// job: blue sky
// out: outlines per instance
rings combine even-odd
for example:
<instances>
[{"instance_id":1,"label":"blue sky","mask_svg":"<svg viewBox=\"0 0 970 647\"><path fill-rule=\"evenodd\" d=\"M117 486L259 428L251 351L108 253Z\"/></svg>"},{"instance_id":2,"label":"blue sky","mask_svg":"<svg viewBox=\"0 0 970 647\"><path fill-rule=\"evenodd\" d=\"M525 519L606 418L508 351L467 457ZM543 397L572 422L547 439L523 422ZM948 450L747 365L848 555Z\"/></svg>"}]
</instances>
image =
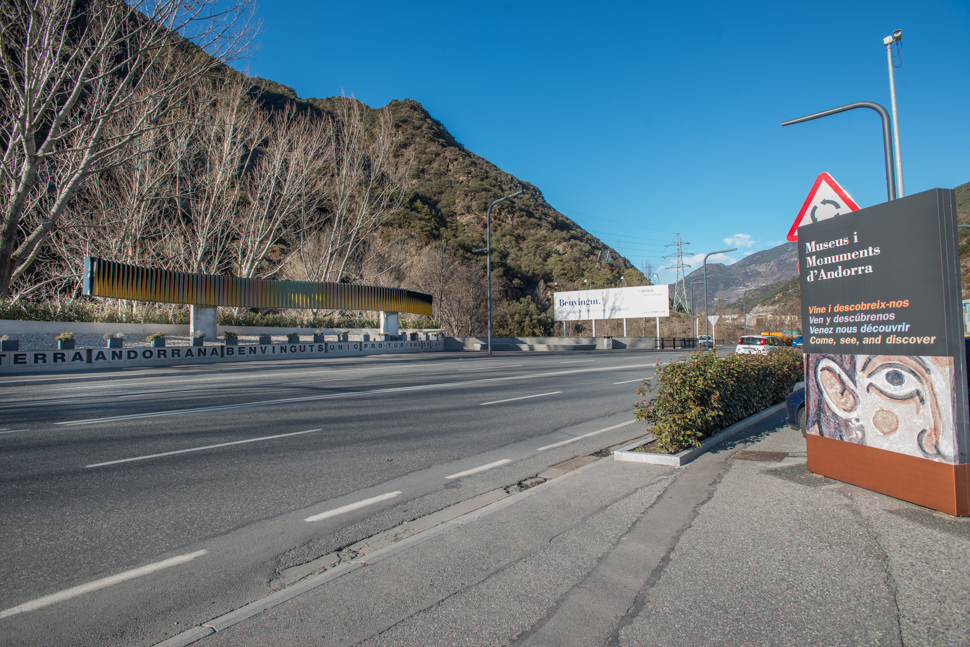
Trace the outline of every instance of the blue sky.
<instances>
[{"instance_id":1,"label":"blue sky","mask_svg":"<svg viewBox=\"0 0 970 647\"><path fill-rule=\"evenodd\" d=\"M879 117L867 109L782 128L782 121L857 101L874 101L890 109L888 66L882 38L902 28L901 66L895 72L905 194L970 182L970 3L966 0L799 2L365 2L263 2L256 10L262 25L258 51L239 67L293 88L302 97L324 97L346 92L374 108L404 97L418 101L466 147L511 174L538 187L550 204L641 267L670 265L665 246L679 233L696 268L705 252L739 246L726 262L781 244L818 173L829 172L862 208L887 200ZM671 281L673 273L661 270L661 281Z\"/></svg>"}]
</instances>

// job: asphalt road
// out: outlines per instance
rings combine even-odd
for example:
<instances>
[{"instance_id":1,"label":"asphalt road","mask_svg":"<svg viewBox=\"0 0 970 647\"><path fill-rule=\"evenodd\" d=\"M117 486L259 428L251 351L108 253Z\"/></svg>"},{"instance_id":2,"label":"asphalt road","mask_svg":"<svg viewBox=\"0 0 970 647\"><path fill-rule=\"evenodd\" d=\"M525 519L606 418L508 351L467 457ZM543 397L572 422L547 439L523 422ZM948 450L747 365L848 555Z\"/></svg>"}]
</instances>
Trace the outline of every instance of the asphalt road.
<instances>
[{"instance_id":1,"label":"asphalt road","mask_svg":"<svg viewBox=\"0 0 970 647\"><path fill-rule=\"evenodd\" d=\"M653 375L656 363L680 356L671 352L500 354L490 357L466 353L312 361L270 367L257 365L230 372L157 371L109 381L0 387L0 623L3 644L153 645L179 627L194 626L265 595L276 574L394 526L499 487L512 486L553 464L644 435L642 423L630 424L638 381Z\"/></svg>"}]
</instances>

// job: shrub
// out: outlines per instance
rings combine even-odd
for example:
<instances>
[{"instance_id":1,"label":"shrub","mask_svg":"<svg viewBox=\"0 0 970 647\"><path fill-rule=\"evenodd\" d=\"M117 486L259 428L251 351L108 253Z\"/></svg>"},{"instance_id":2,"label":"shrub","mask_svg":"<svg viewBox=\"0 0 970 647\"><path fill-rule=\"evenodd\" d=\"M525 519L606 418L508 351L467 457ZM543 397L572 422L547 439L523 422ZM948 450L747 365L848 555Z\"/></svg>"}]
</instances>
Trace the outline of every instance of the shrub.
<instances>
[{"instance_id":1,"label":"shrub","mask_svg":"<svg viewBox=\"0 0 970 647\"><path fill-rule=\"evenodd\" d=\"M113 333L107 333L103 335L103 339L108 340L113 338L116 339L125 339L126 337L124 333L118 332Z\"/></svg>"},{"instance_id":2,"label":"shrub","mask_svg":"<svg viewBox=\"0 0 970 647\"><path fill-rule=\"evenodd\" d=\"M165 337L165 333L161 332L156 332L151 334L146 337L146 341L151 342L159 338L163 338Z\"/></svg>"},{"instance_id":3,"label":"shrub","mask_svg":"<svg viewBox=\"0 0 970 647\"><path fill-rule=\"evenodd\" d=\"M59 342L63 342L70 341L74 339L74 332L64 332L58 335L54 338Z\"/></svg>"},{"instance_id":4,"label":"shrub","mask_svg":"<svg viewBox=\"0 0 970 647\"><path fill-rule=\"evenodd\" d=\"M9 335L3 334L5 335L0 335L0 341L7 341L10 339Z\"/></svg>"},{"instance_id":5,"label":"shrub","mask_svg":"<svg viewBox=\"0 0 970 647\"><path fill-rule=\"evenodd\" d=\"M287 338L290 343L295 343L299 342L299 334L295 332L290 332L292 333L287 334Z\"/></svg>"},{"instance_id":6,"label":"shrub","mask_svg":"<svg viewBox=\"0 0 970 647\"><path fill-rule=\"evenodd\" d=\"M227 339L234 339L238 338L238 333L231 331L225 331L224 334L224 338Z\"/></svg>"},{"instance_id":7,"label":"shrub","mask_svg":"<svg viewBox=\"0 0 970 647\"><path fill-rule=\"evenodd\" d=\"M652 384L645 381L636 391L641 398L634 406L636 420L651 422L661 451L672 453L700 445L700 441L743 419L785 399L794 384L803 379L803 354L795 348L765 355L731 355L720 358L712 351L692 353L683 360L659 367Z\"/></svg>"},{"instance_id":8,"label":"shrub","mask_svg":"<svg viewBox=\"0 0 970 647\"><path fill-rule=\"evenodd\" d=\"M201 330L196 330L191 332L191 337L196 339L200 339L205 337L205 332Z\"/></svg>"}]
</instances>

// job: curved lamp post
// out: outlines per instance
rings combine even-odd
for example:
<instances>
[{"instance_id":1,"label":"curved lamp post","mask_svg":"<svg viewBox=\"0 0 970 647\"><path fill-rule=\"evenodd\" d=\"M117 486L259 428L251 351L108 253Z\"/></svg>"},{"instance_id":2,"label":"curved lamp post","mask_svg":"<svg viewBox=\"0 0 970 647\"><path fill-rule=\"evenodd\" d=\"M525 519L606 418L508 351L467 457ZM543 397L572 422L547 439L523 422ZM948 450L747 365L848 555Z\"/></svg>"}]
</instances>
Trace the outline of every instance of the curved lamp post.
<instances>
[{"instance_id":1,"label":"curved lamp post","mask_svg":"<svg viewBox=\"0 0 970 647\"><path fill-rule=\"evenodd\" d=\"M734 251L737 251L737 248L716 251L706 254L703 261L704 271L704 287L705 309L705 334L709 336L709 330L708 297L706 267L708 257L712 255Z\"/></svg>"},{"instance_id":2,"label":"curved lamp post","mask_svg":"<svg viewBox=\"0 0 970 647\"><path fill-rule=\"evenodd\" d=\"M690 288L690 314L693 321L696 314L694 311L693 290L693 285L699 282L704 283L704 279L695 279L691 281ZM694 332L696 337L698 332L695 328ZM696 328L696 324L691 327Z\"/></svg>"},{"instance_id":3,"label":"curved lamp post","mask_svg":"<svg viewBox=\"0 0 970 647\"><path fill-rule=\"evenodd\" d=\"M782 127L820 118L859 108L866 108L874 110L880 115L882 122L884 152L886 171L888 200L894 200L896 196L896 179L893 167L892 140L890 132L890 119L889 114L884 107L877 103L864 101L849 104L839 107L783 122Z\"/></svg>"},{"instance_id":4,"label":"curved lamp post","mask_svg":"<svg viewBox=\"0 0 970 647\"><path fill-rule=\"evenodd\" d=\"M492 202L487 209L486 220L486 231L487 295L487 341L488 355L492 355L492 299L491 290L490 253L490 216L492 209L496 204L522 194L521 190L511 194L507 195Z\"/></svg>"},{"instance_id":5,"label":"curved lamp post","mask_svg":"<svg viewBox=\"0 0 970 647\"><path fill-rule=\"evenodd\" d=\"M743 335L746 334L746 293L757 289L764 286L758 286L760 287L751 288L743 291Z\"/></svg>"}]
</instances>

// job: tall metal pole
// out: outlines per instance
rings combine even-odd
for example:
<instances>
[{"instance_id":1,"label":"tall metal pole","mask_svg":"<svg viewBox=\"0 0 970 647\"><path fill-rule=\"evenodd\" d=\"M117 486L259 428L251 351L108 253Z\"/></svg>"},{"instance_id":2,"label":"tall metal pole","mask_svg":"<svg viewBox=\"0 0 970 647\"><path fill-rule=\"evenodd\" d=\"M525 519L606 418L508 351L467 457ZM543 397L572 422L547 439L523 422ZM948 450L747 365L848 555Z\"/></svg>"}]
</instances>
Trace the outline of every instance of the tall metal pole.
<instances>
[{"instance_id":1,"label":"tall metal pole","mask_svg":"<svg viewBox=\"0 0 970 647\"><path fill-rule=\"evenodd\" d=\"M706 267L708 257L715 254L725 253L738 250L736 248L716 251L706 254L703 260L704 272L704 286L705 308L705 334L709 337L708 300L707 280Z\"/></svg>"},{"instance_id":2,"label":"tall metal pole","mask_svg":"<svg viewBox=\"0 0 970 647\"><path fill-rule=\"evenodd\" d=\"M894 80L894 70L891 47L893 42L901 41L902 35L902 30L896 30L893 35L885 38L884 43L886 49L889 73L891 96L891 102L896 179L898 197L904 197L903 175L902 170L897 108Z\"/></svg>"},{"instance_id":3,"label":"tall metal pole","mask_svg":"<svg viewBox=\"0 0 970 647\"><path fill-rule=\"evenodd\" d=\"M659 315L656 318L656 334L655 345L656 347L657 342L656 340L659 340L660 336ZM653 277L654 276L657 280L658 285L660 280L658 273L654 273Z\"/></svg>"},{"instance_id":4,"label":"tall metal pole","mask_svg":"<svg viewBox=\"0 0 970 647\"><path fill-rule=\"evenodd\" d=\"M690 307L692 320L694 320L696 315L694 311L693 290L693 285L698 282L704 282L703 279L695 279L691 281L690 288ZM693 325L695 338L697 337L698 330L697 329L696 323Z\"/></svg>"},{"instance_id":5,"label":"tall metal pole","mask_svg":"<svg viewBox=\"0 0 970 647\"><path fill-rule=\"evenodd\" d=\"M760 287L751 288L743 292L743 334L746 334L746 293L757 289L764 286L758 286Z\"/></svg>"},{"instance_id":6,"label":"tall metal pole","mask_svg":"<svg viewBox=\"0 0 970 647\"><path fill-rule=\"evenodd\" d=\"M893 169L892 138L890 132L890 120L889 113L879 104L872 102L856 102L836 108L809 115L799 118L782 122L782 127L832 115L858 108L866 108L874 110L880 115L882 122L884 152L886 171L888 201L896 199L895 174Z\"/></svg>"},{"instance_id":7,"label":"tall metal pole","mask_svg":"<svg viewBox=\"0 0 970 647\"><path fill-rule=\"evenodd\" d=\"M486 249L487 271L487 341L488 355L492 355L492 297L491 293L490 248L490 216L492 208L497 204L514 197L522 193L521 190L512 194L502 197L492 202L487 209L486 220Z\"/></svg>"}]
</instances>

